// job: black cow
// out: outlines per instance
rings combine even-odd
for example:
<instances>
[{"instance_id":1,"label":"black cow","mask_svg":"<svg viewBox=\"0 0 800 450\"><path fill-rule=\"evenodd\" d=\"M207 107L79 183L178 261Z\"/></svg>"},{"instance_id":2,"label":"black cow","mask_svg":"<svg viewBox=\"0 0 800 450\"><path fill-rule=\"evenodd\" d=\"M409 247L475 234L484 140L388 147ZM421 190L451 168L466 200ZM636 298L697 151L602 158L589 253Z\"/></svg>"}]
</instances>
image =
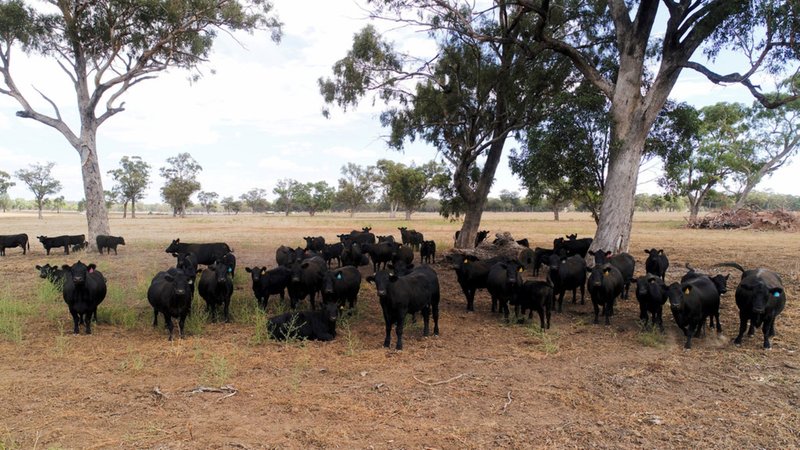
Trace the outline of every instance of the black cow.
<instances>
[{"instance_id":1,"label":"black cow","mask_svg":"<svg viewBox=\"0 0 800 450\"><path fill-rule=\"evenodd\" d=\"M548 249L537 247L534 250L533 263L532 261L533 271L533 275L538 277L541 266L549 263L549 257L555 253L552 249Z\"/></svg>"},{"instance_id":2,"label":"black cow","mask_svg":"<svg viewBox=\"0 0 800 450\"><path fill-rule=\"evenodd\" d=\"M589 251L588 253L594 257L595 265L601 265L607 263L609 263L617 268L623 277L624 289L622 296L623 300L628 298L631 281L634 277L635 267L635 260L633 256L625 252L614 255L609 251L604 251L599 249L595 252Z\"/></svg>"},{"instance_id":3,"label":"black cow","mask_svg":"<svg viewBox=\"0 0 800 450\"><path fill-rule=\"evenodd\" d=\"M61 266L64 271L63 298L67 304L74 323L74 333L79 334L79 324L84 323L87 334L91 334L91 317L95 315L98 305L104 300L107 291L106 280L100 271L96 270L96 264L86 265L79 261L71 266L67 265Z\"/></svg>"},{"instance_id":4,"label":"black cow","mask_svg":"<svg viewBox=\"0 0 800 450\"><path fill-rule=\"evenodd\" d=\"M281 266L289 267L294 263L296 256L294 249L293 248L282 245L276 249L276 263Z\"/></svg>"},{"instance_id":5,"label":"black cow","mask_svg":"<svg viewBox=\"0 0 800 450\"><path fill-rule=\"evenodd\" d=\"M663 249L655 250L657 249L643 250L649 255L645 262L646 273L658 275L664 282L666 272L669 266L669 260Z\"/></svg>"},{"instance_id":6,"label":"black cow","mask_svg":"<svg viewBox=\"0 0 800 450\"><path fill-rule=\"evenodd\" d=\"M65 254L69 254L71 245L72 246L85 243L85 235L81 235L63 235L54 237L38 236L37 237L45 249L48 256L50 253L50 249L63 246Z\"/></svg>"},{"instance_id":7,"label":"black cow","mask_svg":"<svg viewBox=\"0 0 800 450\"><path fill-rule=\"evenodd\" d=\"M468 311L474 311L474 299L477 289L486 288L487 277L491 268L495 263L506 260L503 256L480 261L477 257L469 255L453 255L452 257L448 256L451 260L456 273L458 282L466 298Z\"/></svg>"},{"instance_id":8,"label":"black cow","mask_svg":"<svg viewBox=\"0 0 800 450\"><path fill-rule=\"evenodd\" d=\"M382 236L378 235L380 236L376 236L377 240L378 243L383 242L396 242L394 237L392 235L388 235Z\"/></svg>"},{"instance_id":9,"label":"black cow","mask_svg":"<svg viewBox=\"0 0 800 450\"><path fill-rule=\"evenodd\" d=\"M366 227L359 231L354 230L347 234L343 234L337 235L342 243L347 247L354 242L360 245L369 244L373 244L376 242L375 235L368 231L362 231L365 230L370 230L371 228Z\"/></svg>"},{"instance_id":10,"label":"black cow","mask_svg":"<svg viewBox=\"0 0 800 450\"><path fill-rule=\"evenodd\" d=\"M508 303L512 301L517 291L518 287L522 284L521 273L524 269L520 263L515 260L496 262L490 269L488 274L486 283L487 289L491 296L491 311L494 312L499 310L503 312L504 317L508 322L509 316L509 312Z\"/></svg>"},{"instance_id":11,"label":"black cow","mask_svg":"<svg viewBox=\"0 0 800 450\"><path fill-rule=\"evenodd\" d=\"M112 236L108 235L97 235L96 240L97 248L99 253L103 254L103 249L106 249L108 255L113 248L116 256L117 254L117 245L126 245L123 237Z\"/></svg>"},{"instance_id":12,"label":"black cow","mask_svg":"<svg viewBox=\"0 0 800 450\"><path fill-rule=\"evenodd\" d=\"M179 329L180 337L184 338L184 328L186 317L190 314L194 280L182 270L172 268L167 271L160 272L155 275L147 292L147 298L153 309L154 316L153 327L157 327L158 314L161 313L164 317L166 327L169 332L169 341L173 339L173 326L172 318L176 316L179 320Z\"/></svg>"},{"instance_id":13,"label":"black cow","mask_svg":"<svg viewBox=\"0 0 800 450\"><path fill-rule=\"evenodd\" d=\"M390 347L392 325L395 325L397 339L396 350L403 350L403 333L405 317L408 313L413 315L418 311L422 313L424 326L423 331L423 336L429 336L429 317L432 313L434 324L434 335L439 335L439 326L438 328L440 292L438 277L435 271L428 266L418 266L406 275L398 275L392 270L382 270L373 275L367 277L367 281L375 284L376 289L384 316L386 333L383 347Z\"/></svg>"},{"instance_id":14,"label":"black cow","mask_svg":"<svg viewBox=\"0 0 800 450\"><path fill-rule=\"evenodd\" d=\"M279 294L282 301L285 297L285 291L291 280L292 270L283 266L279 266L269 270L265 267L246 267L245 271L251 274L253 293L259 305L262 309L266 309L269 296Z\"/></svg>"},{"instance_id":15,"label":"black cow","mask_svg":"<svg viewBox=\"0 0 800 450\"><path fill-rule=\"evenodd\" d=\"M52 266L48 263L43 266L37 265L35 267L39 272L40 278L46 278L60 290L62 289L64 280L65 270L56 266Z\"/></svg>"},{"instance_id":16,"label":"black cow","mask_svg":"<svg viewBox=\"0 0 800 450\"><path fill-rule=\"evenodd\" d=\"M349 244L343 244L345 247L342 252L341 261L342 266L353 266L357 267L363 265L363 260L365 256L362 249L361 244L356 242L352 242ZM370 243L365 245L371 245Z\"/></svg>"},{"instance_id":17,"label":"black cow","mask_svg":"<svg viewBox=\"0 0 800 450\"><path fill-rule=\"evenodd\" d=\"M599 318L600 306L602 306L606 325L610 325L610 318L613 314L614 303L617 297L622 293L624 284L623 277L618 268L609 263L605 263L586 269L590 274L588 279L587 286L592 301L594 313L594 324L599 323Z\"/></svg>"},{"instance_id":18,"label":"black cow","mask_svg":"<svg viewBox=\"0 0 800 450\"><path fill-rule=\"evenodd\" d=\"M334 258L337 262L337 267L342 267L342 253L344 249L344 246L341 242L333 244L326 244L322 251L322 255L325 260L329 268Z\"/></svg>"},{"instance_id":19,"label":"black cow","mask_svg":"<svg viewBox=\"0 0 800 450\"><path fill-rule=\"evenodd\" d=\"M334 339L336 335L336 321L338 317L338 307L336 303L324 303L323 308L318 311L309 311L289 312L275 316L269 319L268 324L268 330L272 338L277 340L300 339L326 341L330 341Z\"/></svg>"},{"instance_id":20,"label":"black cow","mask_svg":"<svg viewBox=\"0 0 800 450\"><path fill-rule=\"evenodd\" d=\"M387 263L391 261L399 245L396 243L382 242L375 244L367 244L361 247L369 256L373 265L373 271L376 272L381 265L385 268Z\"/></svg>"},{"instance_id":21,"label":"black cow","mask_svg":"<svg viewBox=\"0 0 800 450\"><path fill-rule=\"evenodd\" d=\"M303 261L295 261L291 267L292 273L291 279L288 288L291 308L296 309L298 302L308 296L312 310L315 309L315 305L316 293L321 291L327 266L324 260L320 257L313 257Z\"/></svg>"},{"instance_id":22,"label":"black cow","mask_svg":"<svg viewBox=\"0 0 800 450\"><path fill-rule=\"evenodd\" d=\"M196 255L191 252L187 253L180 253L176 255L176 268L183 270L186 274L194 279L197 272L198 265L198 261Z\"/></svg>"},{"instance_id":23,"label":"black cow","mask_svg":"<svg viewBox=\"0 0 800 450\"><path fill-rule=\"evenodd\" d=\"M230 302L233 291L233 284L230 272L229 267L224 264L217 262L202 271L198 285L198 291L200 295L206 302L206 309L210 314L212 322L216 322L216 310L218 305L222 305L225 322L230 322L229 311Z\"/></svg>"},{"instance_id":24,"label":"black cow","mask_svg":"<svg viewBox=\"0 0 800 450\"><path fill-rule=\"evenodd\" d=\"M527 238L523 238L525 239L516 240L516 243L521 246L528 248L530 248L530 246L529 242Z\"/></svg>"},{"instance_id":25,"label":"black cow","mask_svg":"<svg viewBox=\"0 0 800 450\"><path fill-rule=\"evenodd\" d=\"M22 234L10 235L0 235L0 256L5 256L5 249L8 248L20 247L23 251L24 256L30 248L29 240L27 234L23 233Z\"/></svg>"},{"instance_id":26,"label":"black cow","mask_svg":"<svg viewBox=\"0 0 800 450\"><path fill-rule=\"evenodd\" d=\"M414 252L412 248L403 246L396 246L395 251L391 259L392 263L396 265L402 263L407 266L412 265L414 258ZM397 244L391 243L395 245Z\"/></svg>"},{"instance_id":27,"label":"black cow","mask_svg":"<svg viewBox=\"0 0 800 450\"><path fill-rule=\"evenodd\" d=\"M420 247L420 256L423 263L430 264L432 263L435 264L436 244L432 239L428 241L423 241Z\"/></svg>"},{"instance_id":28,"label":"black cow","mask_svg":"<svg viewBox=\"0 0 800 450\"><path fill-rule=\"evenodd\" d=\"M215 260L215 264L222 264L226 266L231 277L235 277L236 259L235 254L228 252L216 261Z\"/></svg>"},{"instance_id":29,"label":"black cow","mask_svg":"<svg viewBox=\"0 0 800 450\"><path fill-rule=\"evenodd\" d=\"M664 332L663 319L663 306L667 300L667 287L662 279L657 275L648 272L647 274L636 279L636 295L640 308L640 318L643 327L647 327L648 322L652 315L652 327L658 325L661 331Z\"/></svg>"},{"instance_id":30,"label":"black cow","mask_svg":"<svg viewBox=\"0 0 800 450\"><path fill-rule=\"evenodd\" d=\"M325 247L325 241L324 237L320 236L314 237L308 236L303 238L306 242L306 250L310 250L314 252L322 252Z\"/></svg>"},{"instance_id":31,"label":"black cow","mask_svg":"<svg viewBox=\"0 0 800 450\"><path fill-rule=\"evenodd\" d=\"M420 245L424 240L424 235L414 230L409 230L405 227L398 227L401 233L402 244L410 246L415 250L419 250Z\"/></svg>"},{"instance_id":32,"label":"black cow","mask_svg":"<svg viewBox=\"0 0 800 450\"><path fill-rule=\"evenodd\" d=\"M704 333L705 316L714 315L717 319L717 333L722 331L719 321L719 308L720 302L719 293L717 289L708 277L699 277L683 283L673 283L668 288L668 296L672 313L677 325L682 329L687 338L685 348L690 349L692 336L699 336Z\"/></svg>"},{"instance_id":33,"label":"black cow","mask_svg":"<svg viewBox=\"0 0 800 450\"><path fill-rule=\"evenodd\" d=\"M562 238L558 238L554 239L553 250L555 253L559 253L559 251L563 250L566 256L579 255L585 258L594 239L590 238L575 239L573 236L577 235L569 235L566 241Z\"/></svg>"},{"instance_id":34,"label":"black cow","mask_svg":"<svg viewBox=\"0 0 800 450\"><path fill-rule=\"evenodd\" d=\"M165 250L166 253L170 253L174 255L191 252L196 256L198 264L210 265L228 253L234 251L225 243L203 243L199 244L191 243L181 243L179 239L174 239L171 243Z\"/></svg>"},{"instance_id":35,"label":"black cow","mask_svg":"<svg viewBox=\"0 0 800 450\"><path fill-rule=\"evenodd\" d=\"M687 263L686 263L685 267L689 270L681 279L682 283L695 278L702 277L706 277L710 279L714 284L721 296L727 292L727 282L730 276L730 274L725 275L719 274L712 276L698 272Z\"/></svg>"},{"instance_id":36,"label":"black cow","mask_svg":"<svg viewBox=\"0 0 800 450\"><path fill-rule=\"evenodd\" d=\"M490 232L490 231L486 230L482 230L477 232L476 237L474 241L474 246L476 247L483 241L484 241ZM454 235L454 239L457 244L457 242L460 236L461 230L457 230Z\"/></svg>"},{"instance_id":37,"label":"black cow","mask_svg":"<svg viewBox=\"0 0 800 450\"><path fill-rule=\"evenodd\" d=\"M529 310L529 317L532 321L534 310L538 313L540 320L540 325L543 330L550 328L551 311L554 305L554 294L553 285L548 281L538 281L528 280L518 287L516 294L512 299L511 303L515 306L515 315L520 323L524 323L524 315L526 310Z\"/></svg>"},{"instance_id":38,"label":"black cow","mask_svg":"<svg viewBox=\"0 0 800 450\"><path fill-rule=\"evenodd\" d=\"M752 336L760 325L764 335L763 348L767 349L771 348L770 338L775 335L775 319L785 309L786 299L786 293L779 274L773 271L763 268L746 270L737 263L724 263L720 265L736 268L742 272L742 279L736 290L735 296L740 318L739 332L733 343L740 345L749 320L750 324L748 335Z\"/></svg>"},{"instance_id":39,"label":"black cow","mask_svg":"<svg viewBox=\"0 0 800 450\"><path fill-rule=\"evenodd\" d=\"M549 257L548 262L549 269L548 276L554 286L554 295L558 296L558 306L557 311L560 313L563 309L563 299L567 290L572 290L572 303L576 303L577 288L581 289L581 304L585 303L586 264L584 258L578 255L574 255L569 257L564 257L554 254Z\"/></svg>"},{"instance_id":40,"label":"black cow","mask_svg":"<svg viewBox=\"0 0 800 450\"><path fill-rule=\"evenodd\" d=\"M74 244L71 247L72 252L76 252L85 250L88 246L88 242L85 241L80 243Z\"/></svg>"},{"instance_id":41,"label":"black cow","mask_svg":"<svg viewBox=\"0 0 800 450\"><path fill-rule=\"evenodd\" d=\"M361 275L358 269L352 266L345 266L333 271L329 271L325 274L322 292L323 303L334 302L343 309L346 301L350 309L354 308L356 303L361 283Z\"/></svg>"}]
</instances>

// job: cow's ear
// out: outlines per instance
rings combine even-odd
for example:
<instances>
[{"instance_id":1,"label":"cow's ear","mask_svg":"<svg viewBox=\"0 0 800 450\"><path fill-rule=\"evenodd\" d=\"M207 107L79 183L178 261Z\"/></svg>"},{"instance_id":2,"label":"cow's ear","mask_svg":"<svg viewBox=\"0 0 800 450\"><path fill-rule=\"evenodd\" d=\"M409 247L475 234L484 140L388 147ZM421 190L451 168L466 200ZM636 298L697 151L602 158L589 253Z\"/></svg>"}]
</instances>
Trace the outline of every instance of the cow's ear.
<instances>
[{"instance_id":1,"label":"cow's ear","mask_svg":"<svg viewBox=\"0 0 800 450\"><path fill-rule=\"evenodd\" d=\"M389 280L392 282L394 282L398 280L398 277L396 273L392 272L389 275Z\"/></svg>"},{"instance_id":2,"label":"cow's ear","mask_svg":"<svg viewBox=\"0 0 800 450\"><path fill-rule=\"evenodd\" d=\"M89 269L90 274L96 270L96 265L93 263L87 266Z\"/></svg>"},{"instance_id":3,"label":"cow's ear","mask_svg":"<svg viewBox=\"0 0 800 450\"><path fill-rule=\"evenodd\" d=\"M645 253L649 255L650 254L650 250L646 250L648 249L644 250Z\"/></svg>"},{"instance_id":4,"label":"cow's ear","mask_svg":"<svg viewBox=\"0 0 800 450\"><path fill-rule=\"evenodd\" d=\"M252 273L252 269L248 267L245 267L245 271L248 273Z\"/></svg>"},{"instance_id":5,"label":"cow's ear","mask_svg":"<svg viewBox=\"0 0 800 450\"><path fill-rule=\"evenodd\" d=\"M605 257L609 257L613 254L612 253L611 251L606 251L605 255L607 256Z\"/></svg>"},{"instance_id":6,"label":"cow's ear","mask_svg":"<svg viewBox=\"0 0 800 450\"><path fill-rule=\"evenodd\" d=\"M264 275L266 274L267 270L268 269L264 266L262 266L261 270L261 274Z\"/></svg>"},{"instance_id":7,"label":"cow's ear","mask_svg":"<svg viewBox=\"0 0 800 450\"><path fill-rule=\"evenodd\" d=\"M370 275L366 277L366 281L370 283L374 283L375 279L376 278L372 275Z\"/></svg>"},{"instance_id":8,"label":"cow's ear","mask_svg":"<svg viewBox=\"0 0 800 450\"><path fill-rule=\"evenodd\" d=\"M204 269L200 268L197 268L196 271L197 274L201 274L202 273Z\"/></svg>"},{"instance_id":9,"label":"cow's ear","mask_svg":"<svg viewBox=\"0 0 800 450\"><path fill-rule=\"evenodd\" d=\"M66 264L62 265L62 270L67 270L67 271L71 269L71 266L70 266Z\"/></svg>"},{"instance_id":10,"label":"cow's ear","mask_svg":"<svg viewBox=\"0 0 800 450\"><path fill-rule=\"evenodd\" d=\"M305 263L301 264L301 268L305 269L306 268L310 265L309 264L308 262L303 262Z\"/></svg>"},{"instance_id":11,"label":"cow's ear","mask_svg":"<svg viewBox=\"0 0 800 450\"><path fill-rule=\"evenodd\" d=\"M39 265L37 265L34 267L38 270L40 270L43 268Z\"/></svg>"},{"instance_id":12,"label":"cow's ear","mask_svg":"<svg viewBox=\"0 0 800 450\"><path fill-rule=\"evenodd\" d=\"M664 250L663 249L659 249L658 252L658 254L662 255L664 254Z\"/></svg>"},{"instance_id":13,"label":"cow's ear","mask_svg":"<svg viewBox=\"0 0 800 450\"><path fill-rule=\"evenodd\" d=\"M172 282L174 281L174 277L171 276L173 275L168 274L163 278L168 282Z\"/></svg>"}]
</instances>

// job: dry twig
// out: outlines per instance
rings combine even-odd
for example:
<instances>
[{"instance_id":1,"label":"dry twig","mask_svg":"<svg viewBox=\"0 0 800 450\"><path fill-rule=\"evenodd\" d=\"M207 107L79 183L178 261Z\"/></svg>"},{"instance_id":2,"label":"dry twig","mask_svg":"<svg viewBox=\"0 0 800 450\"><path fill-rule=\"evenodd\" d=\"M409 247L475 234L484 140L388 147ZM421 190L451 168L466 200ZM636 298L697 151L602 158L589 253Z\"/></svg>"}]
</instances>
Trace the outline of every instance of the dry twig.
<instances>
[{"instance_id":1,"label":"dry twig","mask_svg":"<svg viewBox=\"0 0 800 450\"><path fill-rule=\"evenodd\" d=\"M449 379L441 381L435 382L428 382L421 380L415 376L413 375L412 375L415 380L420 383L429 386L435 386L437 385L449 383L458 379L466 375L462 373Z\"/></svg>"},{"instance_id":2,"label":"dry twig","mask_svg":"<svg viewBox=\"0 0 800 450\"><path fill-rule=\"evenodd\" d=\"M170 398L169 397L169 396L161 391L159 387L157 386L153 389L152 393L157 397L155 398L164 399Z\"/></svg>"},{"instance_id":3,"label":"dry twig","mask_svg":"<svg viewBox=\"0 0 800 450\"><path fill-rule=\"evenodd\" d=\"M513 401L512 395L510 390L507 394L507 400L500 411L499 410L498 414L505 414L507 410L507 409Z\"/></svg>"},{"instance_id":4,"label":"dry twig","mask_svg":"<svg viewBox=\"0 0 800 450\"><path fill-rule=\"evenodd\" d=\"M230 385L226 385L219 388L208 387L204 386L200 386L188 392L191 394L204 393L208 392L213 393L224 393L227 394L221 397L216 400L218 402L225 399L233 396L239 393L237 389Z\"/></svg>"}]
</instances>

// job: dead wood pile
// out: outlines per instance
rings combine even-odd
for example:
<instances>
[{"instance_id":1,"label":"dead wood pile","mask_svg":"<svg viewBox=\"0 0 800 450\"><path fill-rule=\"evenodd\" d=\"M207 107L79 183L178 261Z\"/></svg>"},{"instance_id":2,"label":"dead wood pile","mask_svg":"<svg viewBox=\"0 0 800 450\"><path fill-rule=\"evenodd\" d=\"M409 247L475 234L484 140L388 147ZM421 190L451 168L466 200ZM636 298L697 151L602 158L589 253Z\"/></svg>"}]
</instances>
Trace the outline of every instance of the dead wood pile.
<instances>
[{"instance_id":1,"label":"dead wood pile","mask_svg":"<svg viewBox=\"0 0 800 450\"><path fill-rule=\"evenodd\" d=\"M499 232L495 234L495 239L487 238L476 247L471 249L453 248L450 252L451 255L469 255L474 256L481 260L497 257L504 257L510 259L515 259L527 267L533 263L533 251L529 248L518 244L510 232Z\"/></svg>"},{"instance_id":2,"label":"dead wood pile","mask_svg":"<svg viewBox=\"0 0 800 450\"><path fill-rule=\"evenodd\" d=\"M727 210L717 213L707 215L694 221L689 221L686 228L709 229L749 229L771 231L785 231L792 232L797 231L800 226L800 222L796 214L782 209L760 211L749 209L741 209L737 210Z\"/></svg>"}]
</instances>

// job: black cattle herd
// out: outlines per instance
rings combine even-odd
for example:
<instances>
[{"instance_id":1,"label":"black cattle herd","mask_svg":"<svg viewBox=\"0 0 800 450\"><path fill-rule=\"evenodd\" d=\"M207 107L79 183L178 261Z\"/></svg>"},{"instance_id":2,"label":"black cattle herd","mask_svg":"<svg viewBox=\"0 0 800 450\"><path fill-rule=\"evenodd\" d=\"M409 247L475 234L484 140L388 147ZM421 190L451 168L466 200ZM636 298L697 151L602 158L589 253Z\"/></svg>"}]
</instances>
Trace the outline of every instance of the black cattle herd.
<instances>
[{"instance_id":1,"label":"black cattle herd","mask_svg":"<svg viewBox=\"0 0 800 450\"><path fill-rule=\"evenodd\" d=\"M615 254L601 250L589 251L593 239L573 235L555 239L552 248L535 247L530 265L505 256L483 259L454 252L447 257L465 297L467 311L474 311L474 299L477 289L486 289L491 297L491 312L501 312L508 322L511 304L520 322L538 312L541 329L549 329L552 309L562 313L565 293L572 290L572 303L576 303L578 288L582 305L587 289L593 305L594 323L598 323L601 310L606 324L610 324L616 298L628 298L630 286L634 285L643 327L652 326L664 331L662 308L668 302L675 322L686 337L685 348L691 348L691 339L705 334L707 318L711 329L722 332L719 316L720 296L727 292L728 276L702 274L686 264L687 273L677 282L667 285L664 278L670 262L662 249L646 249L645 274L635 278L635 259L628 253ZM424 322L423 335L429 335L429 320L432 315L434 336L439 334L440 285L436 271L430 266L436 262L436 242L424 240L423 234L401 226L401 243L392 236L376 236L367 228L337 235L339 242L329 244L320 236L305 236L306 247L279 246L275 251L276 267L256 266L244 268L251 277L253 293L259 307L266 310L270 296L288 297L291 311L268 319L269 333L278 340L293 337L326 341L336 338L336 322L343 311L355 308L362 281L360 266L372 265L372 273L364 279L374 285L386 324L384 346L389 348L394 325L397 350L403 349L403 329L406 316L421 313ZM233 249L225 243L184 243L176 239L164 250L177 258L175 266L156 273L146 294L154 313L153 327L162 314L171 341L173 337L173 317L178 319L180 336L184 338L184 327L195 292L195 282L212 320L216 322L218 306L227 323L236 267ZM740 318L739 332L733 343L740 345L745 331L751 336L759 326L763 330L763 348L771 348L770 338L775 335L775 320L785 307L787 297L779 274L764 268L747 270L735 262L725 262L716 266L736 268L743 275L734 295ZM40 276L60 286L74 323L75 334L83 324L87 334L91 334L91 322L106 294L106 279L95 265L78 262L70 266L35 266ZM53 237L37 236L48 256L52 248L63 248L65 254L87 248L84 235L65 235ZM0 235L0 257L7 248L20 247L25 255L31 248L26 234ZM122 237L98 235L96 244L101 254L126 243ZM522 280L522 273L529 268L536 277L544 269L543 280ZM308 297L311 310L297 311L299 303ZM483 242L490 232L481 229L474 243ZM414 253L418 251L422 264L414 265ZM594 258L594 266L587 266L586 254ZM520 246L529 247L528 239L516 241ZM317 309L316 296L320 295L321 307Z\"/></svg>"}]
</instances>

